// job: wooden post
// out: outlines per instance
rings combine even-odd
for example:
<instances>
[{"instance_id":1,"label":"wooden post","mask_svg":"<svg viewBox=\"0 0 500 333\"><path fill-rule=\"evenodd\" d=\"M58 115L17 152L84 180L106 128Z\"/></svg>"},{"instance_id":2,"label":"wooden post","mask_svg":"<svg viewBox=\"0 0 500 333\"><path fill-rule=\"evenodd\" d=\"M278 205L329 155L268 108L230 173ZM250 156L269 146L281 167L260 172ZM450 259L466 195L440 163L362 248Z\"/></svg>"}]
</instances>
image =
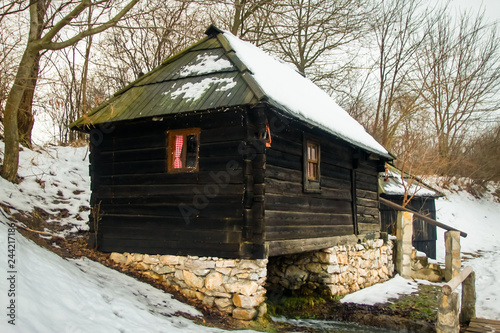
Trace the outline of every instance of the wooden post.
<instances>
[{"instance_id":1,"label":"wooden post","mask_svg":"<svg viewBox=\"0 0 500 333\"><path fill-rule=\"evenodd\" d=\"M441 292L438 296L438 309L436 327L436 333L459 333L460 328L459 323L459 308L458 295L456 292L449 295Z\"/></svg>"},{"instance_id":2,"label":"wooden post","mask_svg":"<svg viewBox=\"0 0 500 333\"><path fill-rule=\"evenodd\" d=\"M396 270L403 278L410 279L411 277L411 261L412 243L413 221L413 214L409 212L398 211L396 235L397 237L396 262Z\"/></svg>"},{"instance_id":3,"label":"wooden post","mask_svg":"<svg viewBox=\"0 0 500 333\"><path fill-rule=\"evenodd\" d=\"M445 260L445 280L449 281L453 278L459 273L461 268L460 245L460 231L447 231L445 234L445 247L446 251Z\"/></svg>"},{"instance_id":4,"label":"wooden post","mask_svg":"<svg viewBox=\"0 0 500 333\"><path fill-rule=\"evenodd\" d=\"M460 320L461 323L469 323L472 319L476 317L475 305L476 301L475 278L475 273L473 270L468 276L462 283L462 296Z\"/></svg>"}]
</instances>

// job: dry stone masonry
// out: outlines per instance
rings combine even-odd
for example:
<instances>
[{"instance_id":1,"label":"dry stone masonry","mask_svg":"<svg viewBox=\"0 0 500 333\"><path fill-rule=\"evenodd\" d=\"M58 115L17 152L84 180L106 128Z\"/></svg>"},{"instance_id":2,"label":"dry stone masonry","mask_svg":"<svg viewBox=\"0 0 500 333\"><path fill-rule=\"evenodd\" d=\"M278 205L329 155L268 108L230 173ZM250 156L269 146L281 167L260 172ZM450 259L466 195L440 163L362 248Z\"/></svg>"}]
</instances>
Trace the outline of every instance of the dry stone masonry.
<instances>
[{"instance_id":1,"label":"dry stone masonry","mask_svg":"<svg viewBox=\"0 0 500 333\"><path fill-rule=\"evenodd\" d=\"M326 292L332 295L340 294L347 294L389 279L394 274L394 265L392 257L393 247L392 241L385 242L381 239L369 240L360 244L336 246L322 250L270 258L268 266L268 276L266 288L270 293L286 290L299 290L304 293Z\"/></svg>"},{"instance_id":2,"label":"dry stone masonry","mask_svg":"<svg viewBox=\"0 0 500 333\"><path fill-rule=\"evenodd\" d=\"M393 241L384 242L381 238L358 244L337 246L318 251L256 260L232 259L224 259L211 257L136 254L132 253L112 253L110 259L120 264L127 266L178 290L187 297L200 300L206 305L216 307L221 311L232 315L234 319L253 320L266 313L265 292L288 289L293 290L325 291L330 294L347 294L389 279L394 274L393 251Z\"/></svg>"},{"instance_id":3,"label":"dry stone masonry","mask_svg":"<svg viewBox=\"0 0 500 333\"><path fill-rule=\"evenodd\" d=\"M266 312L264 300L266 291L264 287L267 274L267 259L253 260L237 259L233 260L210 257L134 254L126 253L112 253L110 259L116 262L138 270L144 275L157 279L166 285L174 287L187 297L201 300L205 305L217 307L220 311L231 314L235 319L251 320Z\"/></svg>"}]
</instances>

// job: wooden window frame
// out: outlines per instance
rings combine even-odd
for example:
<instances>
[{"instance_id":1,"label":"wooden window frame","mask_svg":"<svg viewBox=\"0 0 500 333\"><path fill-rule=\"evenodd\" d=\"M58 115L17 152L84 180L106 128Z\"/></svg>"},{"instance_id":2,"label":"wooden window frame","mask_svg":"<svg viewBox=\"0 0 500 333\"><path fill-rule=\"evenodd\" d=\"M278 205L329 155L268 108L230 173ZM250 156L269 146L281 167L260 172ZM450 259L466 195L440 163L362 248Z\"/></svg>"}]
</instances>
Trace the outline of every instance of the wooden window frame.
<instances>
[{"instance_id":1,"label":"wooden window frame","mask_svg":"<svg viewBox=\"0 0 500 333\"><path fill-rule=\"evenodd\" d=\"M309 193L320 193L321 191L321 146L318 140L304 135L303 146L303 188L304 192ZM317 165L317 178L311 178L309 174L309 163L313 163ZM313 144L317 150L317 159L313 160L309 159L309 148Z\"/></svg>"},{"instance_id":2,"label":"wooden window frame","mask_svg":"<svg viewBox=\"0 0 500 333\"><path fill-rule=\"evenodd\" d=\"M167 131L167 173L182 173L199 172L199 158L200 136L201 128L189 128L187 129L181 129L171 130ZM187 167L187 154L186 149L187 137L191 135L196 136L196 158L194 167ZM182 135L183 137L183 146L181 154L182 168L174 168L174 164L175 142L175 137Z\"/></svg>"}]
</instances>

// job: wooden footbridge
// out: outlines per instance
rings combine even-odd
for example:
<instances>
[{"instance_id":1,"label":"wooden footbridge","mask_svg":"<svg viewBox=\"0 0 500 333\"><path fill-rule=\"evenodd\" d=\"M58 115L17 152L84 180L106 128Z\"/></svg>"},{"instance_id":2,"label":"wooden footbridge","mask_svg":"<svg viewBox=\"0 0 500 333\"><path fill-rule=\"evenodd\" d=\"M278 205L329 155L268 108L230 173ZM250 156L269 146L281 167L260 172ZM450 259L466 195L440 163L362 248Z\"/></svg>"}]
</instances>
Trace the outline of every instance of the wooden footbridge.
<instances>
[{"instance_id":1,"label":"wooden footbridge","mask_svg":"<svg viewBox=\"0 0 500 333\"><path fill-rule=\"evenodd\" d=\"M500 321L494 320L485 319L477 318L473 318L470 322L469 326L468 327L465 331L465 333L469 332L478 333L491 333L498 332L500 333Z\"/></svg>"}]
</instances>

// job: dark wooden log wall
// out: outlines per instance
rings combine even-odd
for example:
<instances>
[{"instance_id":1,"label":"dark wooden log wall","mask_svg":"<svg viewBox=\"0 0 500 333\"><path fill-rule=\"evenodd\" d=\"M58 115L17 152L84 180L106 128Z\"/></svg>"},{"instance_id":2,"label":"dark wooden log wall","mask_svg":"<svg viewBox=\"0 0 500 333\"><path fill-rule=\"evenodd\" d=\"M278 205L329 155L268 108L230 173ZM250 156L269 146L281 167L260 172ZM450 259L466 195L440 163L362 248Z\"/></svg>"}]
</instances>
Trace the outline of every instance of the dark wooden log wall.
<instances>
[{"instance_id":1,"label":"dark wooden log wall","mask_svg":"<svg viewBox=\"0 0 500 333\"><path fill-rule=\"evenodd\" d=\"M361 153L355 154L355 150L346 143L333 139L331 135L319 134L294 121L285 118L274 112L268 111L268 120L271 125L272 143L266 154L265 205L265 238L269 245L270 256L291 252L285 241L292 242L302 239L308 240L320 249L328 246L318 244L315 239L356 234L358 228L361 233L380 231L378 207L377 169L375 161L367 161ZM303 132L316 135L321 147L321 193L303 193Z\"/></svg>"},{"instance_id":2,"label":"dark wooden log wall","mask_svg":"<svg viewBox=\"0 0 500 333\"><path fill-rule=\"evenodd\" d=\"M381 230L380 219L378 196L378 177L379 167L382 168L383 162L370 160L365 153L360 152L355 155L355 167L358 166L354 171L354 175L356 187L356 191L355 195L356 199L356 216L357 234L372 234Z\"/></svg>"},{"instance_id":3,"label":"dark wooden log wall","mask_svg":"<svg viewBox=\"0 0 500 333\"><path fill-rule=\"evenodd\" d=\"M247 179L243 157L238 151L238 147L245 139L246 109L233 109L228 111L188 115L169 115L155 121L149 120L115 124L108 134L94 132L91 147L91 165L92 189L91 206L96 207L100 204L100 222L97 229L98 248L105 252L131 252L157 254L196 255L239 258L241 250L241 243L245 240L243 232L245 225L243 217L245 209L243 201ZM167 174L167 129L200 127L199 172L195 173ZM179 209L181 203L199 211L186 221ZM91 218L91 231L95 228ZM226 169L229 162L232 170Z\"/></svg>"},{"instance_id":4,"label":"dark wooden log wall","mask_svg":"<svg viewBox=\"0 0 500 333\"><path fill-rule=\"evenodd\" d=\"M430 224L420 219L415 218L413 224L413 236L412 245L418 250L426 253L429 258L436 259L436 253L437 227ZM419 197L414 197L407 207L431 218L436 219L435 198ZM397 211L382 204L380 206L380 210L382 225L382 230L391 234L395 234L395 230L397 215ZM383 197L397 204L401 205L403 201L403 198L398 196L389 196L383 195Z\"/></svg>"}]
</instances>

